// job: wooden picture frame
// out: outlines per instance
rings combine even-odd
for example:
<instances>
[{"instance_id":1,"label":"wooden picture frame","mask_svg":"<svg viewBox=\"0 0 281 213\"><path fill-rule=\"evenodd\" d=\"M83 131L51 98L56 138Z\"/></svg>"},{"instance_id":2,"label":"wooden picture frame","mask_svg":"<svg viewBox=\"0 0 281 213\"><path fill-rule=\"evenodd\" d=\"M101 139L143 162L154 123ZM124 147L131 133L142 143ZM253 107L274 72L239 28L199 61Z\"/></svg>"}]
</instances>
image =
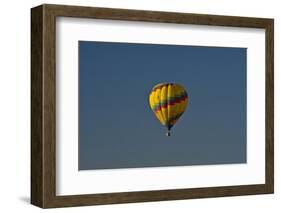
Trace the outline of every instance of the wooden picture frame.
<instances>
[{"instance_id":1,"label":"wooden picture frame","mask_svg":"<svg viewBox=\"0 0 281 213\"><path fill-rule=\"evenodd\" d=\"M274 189L274 74L274 19L239 17L211 15L206 15L149 11L72 6L54 5L45 4L31 9L31 120L31 203L39 207L44 208L107 204L141 202L184 199L229 196L261 194L273 193ZM56 36L56 17L65 17L118 20L136 21L202 25L241 27L265 29L266 41L266 113L265 162L266 166L265 171L265 184L211 187L203 188L179 189L148 191L94 194L88 194L61 196L56 196L56 83Z\"/></svg>"}]
</instances>

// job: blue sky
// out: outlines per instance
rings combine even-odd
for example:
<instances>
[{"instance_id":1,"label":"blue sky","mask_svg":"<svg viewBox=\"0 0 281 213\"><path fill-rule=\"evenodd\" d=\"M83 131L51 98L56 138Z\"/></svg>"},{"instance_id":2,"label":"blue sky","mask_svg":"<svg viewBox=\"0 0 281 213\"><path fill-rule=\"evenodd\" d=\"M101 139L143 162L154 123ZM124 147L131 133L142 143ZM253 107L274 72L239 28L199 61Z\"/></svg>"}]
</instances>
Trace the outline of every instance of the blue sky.
<instances>
[{"instance_id":1,"label":"blue sky","mask_svg":"<svg viewBox=\"0 0 281 213\"><path fill-rule=\"evenodd\" d=\"M79 170L90 169L134 168L145 167L241 163L246 163L246 48L238 48L206 47L173 45L138 44L105 42L79 41ZM183 85L187 90L190 99L190 103L184 114L172 129L172 137L165 136L165 128L161 126L149 107L148 96L153 86L161 82L175 82Z\"/></svg>"}]
</instances>

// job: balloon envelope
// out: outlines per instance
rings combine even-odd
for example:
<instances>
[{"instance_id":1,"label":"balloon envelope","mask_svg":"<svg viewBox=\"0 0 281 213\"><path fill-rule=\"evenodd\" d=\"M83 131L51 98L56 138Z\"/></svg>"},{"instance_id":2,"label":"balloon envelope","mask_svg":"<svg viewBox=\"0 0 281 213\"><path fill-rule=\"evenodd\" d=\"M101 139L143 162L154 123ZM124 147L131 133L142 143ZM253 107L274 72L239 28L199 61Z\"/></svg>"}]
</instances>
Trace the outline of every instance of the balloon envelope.
<instances>
[{"instance_id":1,"label":"balloon envelope","mask_svg":"<svg viewBox=\"0 0 281 213\"><path fill-rule=\"evenodd\" d=\"M185 110L187 106L188 102L188 95L184 87L178 84L172 83L160 83L153 87L153 88L149 96L149 100L150 106L155 115L158 119L162 125L166 126L168 130L168 135L170 135L169 131L175 124L180 117L181 117Z\"/></svg>"}]
</instances>

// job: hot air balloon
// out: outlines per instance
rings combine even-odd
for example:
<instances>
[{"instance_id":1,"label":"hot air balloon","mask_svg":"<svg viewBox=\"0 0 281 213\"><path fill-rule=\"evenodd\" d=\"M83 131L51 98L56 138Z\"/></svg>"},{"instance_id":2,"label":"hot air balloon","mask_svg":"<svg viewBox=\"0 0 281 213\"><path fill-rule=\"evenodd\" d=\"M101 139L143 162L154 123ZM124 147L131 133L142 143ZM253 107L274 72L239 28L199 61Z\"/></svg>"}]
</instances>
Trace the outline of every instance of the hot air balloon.
<instances>
[{"instance_id":1,"label":"hot air balloon","mask_svg":"<svg viewBox=\"0 0 281 213\"><path fill-rule=\"evenodd\" d=\"M188 95L184 87L178 84L172 83L161 83L154 86L149 96L149 103L151 108L155 115L162 125L166 127L167 131L166 135L170 137L170 131L177 121L182 115L187 107L188 101Z\"/></svg>"}]
</instances>

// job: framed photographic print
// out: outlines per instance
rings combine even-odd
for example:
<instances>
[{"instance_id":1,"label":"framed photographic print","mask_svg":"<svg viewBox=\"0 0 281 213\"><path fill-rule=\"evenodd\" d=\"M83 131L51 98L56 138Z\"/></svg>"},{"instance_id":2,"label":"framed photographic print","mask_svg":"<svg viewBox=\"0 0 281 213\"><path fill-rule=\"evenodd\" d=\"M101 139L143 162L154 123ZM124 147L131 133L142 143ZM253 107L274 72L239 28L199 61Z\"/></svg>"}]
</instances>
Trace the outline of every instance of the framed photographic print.
<instances>
[{"instance_id":1,"label":"framed photographic print","mask_svg":"<svg viewBox=\"0 0 281 213\"><path fill-rule=\"evenodd\" d=\"M31 9L31 55L32 111L31 170L31 204L44 208L154 201L273 193L274 189L274 77L273 73L274 67L274 19L224 16L133 10L56 5L42 5Z\"/></svg>"}]
</instances>

